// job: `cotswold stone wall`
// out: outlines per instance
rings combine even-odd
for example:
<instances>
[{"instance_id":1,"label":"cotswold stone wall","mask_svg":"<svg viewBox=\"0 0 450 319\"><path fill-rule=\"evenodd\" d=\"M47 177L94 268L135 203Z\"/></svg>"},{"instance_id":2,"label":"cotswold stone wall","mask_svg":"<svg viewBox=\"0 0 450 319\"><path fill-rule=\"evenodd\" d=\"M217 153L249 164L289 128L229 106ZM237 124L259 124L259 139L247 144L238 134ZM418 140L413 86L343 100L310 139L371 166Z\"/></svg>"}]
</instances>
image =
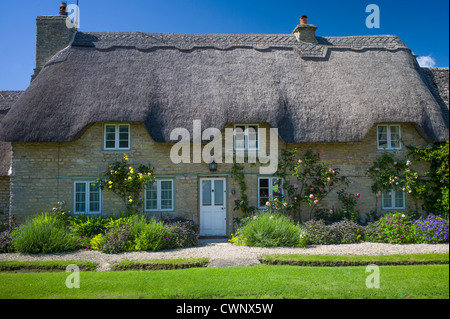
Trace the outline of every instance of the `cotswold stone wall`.
<instances>
[{"instance_id":1,"label":"cotswold stone wall","mask_svg":"<svg viewBox=\"0 0 450 319\"><path fill-rule=\"evenodd\" d=\"M1 213L5 214L3 215L0 214L0 223L2 219L7 217L9 211L10 191L10 178L8 177L0 177L0 213Z\"/></svg>"},{"instance_id":2,"label":"cotswold stone wall","mask_svg":"<svg viewBox=\"0 0 450 319\"><path fill-rule=\"evenodd\" d=\"M103 151L103 123L97 123L87 128L80 138L72 142L58 143L13 143L11 187L11 211L20 222L27 216L50 210L57 201L64 201L69 210L74 211L74 181L94 181L102 176L109 164L122 158L124 151ZM241 212L232 210L235 206L234 198L241 198L238 183L231 178L232 164L218 164L217 172L210 172L208 163L192 164L173 164L170 159L170 151L173 144L154 142L141 123L131 123L131 151L126 151L130 159L130 165L149 164L154 167L156 176L174 178L175 196L174 211L169 213L148 213L155 216L179 216L199 222L199 178L204 177L225 177L227 181L227 210L228 232L232 231L233 217L241 217ZM351 181L347 191L361 193L358 208L363 214L375 208L376 196L371 191L372 182L366 175L366 171L381 153L377 151L376 138L376 127L373 127L361 143L335 143L289 144L279 141L279 150L294 147L299 149L299 156L309 148L322 154L321 159L334 168L340 168L341 174L349 177ZM244 171L250 206L257 206L259 165L245 164ZM121 199L109 191L105 189L102 193L102 215L111 215L124 210L125 206ZM402 124L402 134L404 145L426 145L425 141L417 132L413 125ZM330 196L327 202L323 202L323 207L338 206L335 196ZM411 200L407 198L407 209L415 209ZM309 218L310 209L306 207L302 218ZM400 153L406 154L408 150L404 146ZM382 200L378 199L379 208Z\"/></svg>"}]
</instances>

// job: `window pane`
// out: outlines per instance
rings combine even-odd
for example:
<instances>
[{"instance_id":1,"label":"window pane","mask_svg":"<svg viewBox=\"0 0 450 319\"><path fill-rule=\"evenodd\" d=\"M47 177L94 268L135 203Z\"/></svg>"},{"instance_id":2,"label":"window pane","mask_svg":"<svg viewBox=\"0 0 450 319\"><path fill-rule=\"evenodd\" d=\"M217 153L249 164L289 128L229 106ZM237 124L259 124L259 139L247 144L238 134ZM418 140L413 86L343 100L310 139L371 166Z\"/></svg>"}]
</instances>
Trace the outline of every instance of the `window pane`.
<instances>
[{"instance_id":1,"label":"window pane","mask_svg":"<svg viewBox=\"0 0 450 319\"><path fill-rule=\"evenodd\" d=\"M245 126L236 126L235 129L235 149L244 149L245 147Z\"/></svg>"},{"instance_id":2,"label":"window pane","mask_svg":"<svg viewBox=\"0 0 450 319\"><path fill-rule=\"evenodd\" d=\"M172 209L172 199L173 195L172 188L172 181L161 181L161 209Z\"/></svg>"},{"instance_id":3,"label":"window pane","mask_svg":"<svg viewBox=\"0 0 450 319\"><path fill-rule=\"evenodd\" d=\"M281 179L277 178L274 178L272 181L272 188L273 196L278 196L282 195L282 183Z\"/></svg>"},{"instance_id":4,"label":"window pane","mask_svg":"<svg viewBox=\"0 0 450 319\"><path fill-rule=\"evenodd\" d=\"M147 185L146 192L146 209L149 210L156 210L157 208L157 182L155 181L156 182Z\"/></svg>"},{"instance_id":5,"label":"window pane","mask_svg":"<svg viewBox=\"0 0 450 319\"><path fill-rule=\"evenodd\" d=\"M119 147L122 148L129 148L129 144L128 140L120 140L119 143Z\"/></svg>"},{"instance_id":6,"label":"window pane","mask_svg":"<svg viewBox=\"0 0 450 319\"><path fill-rule=\"evenodd\" d=\"M401 191L396 191L395 194L395 206L396 208L400 208L404 207L404 193Z\"/></svg>"},{"instance_id":7,"label":"window pane","mask_svg":"<svg viewBox=\"0 0 450 319\"><path fill-rule=\"evenodd\" d=\"M215 180L214 183L214 205L217 206L223 206L224 204L224 184L222 180Z\"/></svg>"},{"instance_id":8,"label":"window pane","mask_svg":"<svg viewBox=\"0 0 450 319\"><path fill-rule=\"evenodd\" d=\"M115 134L116 128L115 130L115 125L106 125L105 128L105 147L108 148L115 148Z\"/></svg>"},{"instance_id":9,"label":"window pane","mask_svg":"<svg viewBox=\"0 0 450 319\"><path fill-rule=\"evenodd\" d=\"M262 187L268 188L269 184L269 179L267 178L260 178L259 181L259 186Z\"/></svg>"},{"instance_id":10,"label":"window pane","mask_svg":"<svg viewBox=\"0 0 450 319\"><path fill-rule=\"evenodd\" d=\"M116 134L115 133L115 125L106 125L105 128L107 134L110 133Z\"/></svg>"},{"instance_id":11,"label":"window pane","mask_svg":"<svg viewBox=\"0 0 450 319\"><path fill-rule=\"evenodd\" d=\"M390 191L383 193L383 208L392 208L392 192Z\"/></svg>"},{"instance_id":12,"label":"window pane","mask_svg":"<svg viewBox=\"0 0 450 319\"><path fill-rule=\"evenodd\" d=\"M400 133L399 126L390 126L390 132L391 144L391 148L399 148L400 146Z\"/></svg>"},{"instance_id":13,"label":"window pane","mask_svg":"<svg viewBox=\"0 0 450 319\"><path fill-rule=\"evenodd\" d=\"M115 141L106 141L105 147L108 148L115 148Z\"/></svg>"},{"instance_id":14,"label":"window pane","mask_svg":"<svg viewBox=\"0 0 450 319\"><path fill-rule=\"evenodd\" d=\"M86 210L86 205L85 207L86 199L86 184L84 183L76 183L75 186L75 212L85 212Z\"/></svg>"},{"instance_id":15,"label":"window pane","mask_svg":"<svg viewBox=\"0 0 450 319\"><path fill-rule=\"evenodd\" d=\"M89 206L89 212L99 212L100 210L100 197L99 188L97 184L95 183L90 183L90 188L89 201L90 199Z\"/></svg>"},{"instance_id":16,"label":"window pane","mask_svg":"<svg viewBox=\"0 0 450 319\"><path fill-rule=\"evenodd\" d=\"M203 180L202 183L202 205L205 206L211 206L212 202L211 203L212 198L211 193L212 188L211 181L209 180Z\"/></svg>"},{"instance_id":17,"label":"window pane","mask_svg":"<svg viewBox=\"0 0 450 319\"><path fill-rule=\"evenodd\" d=\"M269 193L270 195L269 188L269 179L267 178L260 178L259 181L259 206L262 207L266 205L266 203L269 199Z\"/></svg>"},{"instance_id":18,"label":"window pane","mask_svg":"<svg viewBox=\"0 0 450 319\"><path fill-rule=\"evenodd\" d=\"M386 148L387 146L387 126L378 126L378 147L381 148Z\"/></svg>"},{"instance_id":19,"label":"window pane","mask_svg":"<svg viewBox=\"0 0 450 319\"><path fill-rule=\"evenodd\" d=\"M258 147L258 127L256 126L249 126L248 129L248 149L257 149Z\"/></svg>"}]
</instances>

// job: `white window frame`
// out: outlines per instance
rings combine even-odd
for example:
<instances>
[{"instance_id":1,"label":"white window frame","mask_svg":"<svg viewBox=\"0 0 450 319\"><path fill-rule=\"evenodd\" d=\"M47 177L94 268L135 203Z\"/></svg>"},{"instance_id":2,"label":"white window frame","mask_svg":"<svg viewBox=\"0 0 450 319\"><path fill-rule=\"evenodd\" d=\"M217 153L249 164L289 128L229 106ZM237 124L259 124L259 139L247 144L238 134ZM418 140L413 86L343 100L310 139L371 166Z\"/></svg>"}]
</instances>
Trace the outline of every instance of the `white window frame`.
<instances>
[{"instance_id":1,"label":"white window frame","mask_svg":"<svg viewBox=\"0 0 450 319\"><path fill-rule=\"evenodd\" d=\"M131 128L130 124L126 123L105 123L104 126L103 133L104 144L103 142L104 150L130 150L131 148ZM107 147L106 143L107 141L107 133L106 128L109 126L114 126L115 128L115 147ZM119 147L120 143L120 126L127 126L128 128L128 147L124 148L125 147Z\"/></svg>"},{"instance_id":2,"label":"white window frame","mask_svg":"<svg viewBox=\"0 0 450 319\"><path fill-rule=\"evenodd\" d=\"M175 185L174 179L166 178L159 178L155 179L154 184L156 181L157 185L157 208L155 209L151 209L147 208L147 189L148 185L145 186L144 193L144 211L149 212L171 211L174 211L175 207L175 198L174 183ZM172 198L171 196L172 207L168 209L162 209L161 206L162 197L161 194L161 182L171 182L171 190Z\"/></svg>"},{"instance_id":3,"label":"white window frame","mask_svg":"<svg viewBox=\"0 0 450 319\"><path fill-rule=\"evenodd\" d=\"M377 137L377 149L380 150L401 150L402 148L402 142L401 125L397 124L378 124L377 127L376 133ZM395 127L393 126L398 127L399 137L399 146L397 147L392 147L391 142L391 127ZM385 147L380 147L379 140L379 127L384 127L382 126L386 127L387 141L387 146Z\"/></svg>"},{"instance_id":4,"label":"white window frame","mask_svg":"<svg viewBox=\"0 0 450 319\"><path fill-rule=\"evenodd\" d=\"M99 186L98 190L99 196L99 210L97 211L90 211L90 184L98 184L98 182L96 181L74 181L73 187L74 191L74 203L73 201L74 209L74 214L79 215L100 214L102 213L102 192ZM76 199L77 192L76 191L76 185L79 184L85 184L86 188L85 189L85 211L83 212L78 212L76 209L77 200Z\"/></svg>"},{"instance_id":5,"label":"white window frame","mask_svg":"<svg viewBox=\"0 0 450 319\"><path fill-rule=\"evenodd\" d=\"M260 206L261 199L260 194L260 180L263 179L268 179L269 181L268 186L269 184L269 199L272 200L273 200L273 186L274 180L281 180L281 184L282 186L284 182L282 178L281 177L265 176L260 176L258 178L257 193L258 191L257 198L258 202L257 205L259 209L263 209L266 208L266 205ZM281 191L281 195L284 196L284 188L282 188Z\"/></svg>"},{"instance_id":6,"label":"white window frame","mask_svg":"<svg viewBox=\"0 0 450 319\"><path fill-rule=\"evenodd\" d=\"M259 126L258 124L236 124L234 125L233 136L233 147L234 151L259 151L260 147ZM244 148L237 148L236 145L236 128L240 126L244 126ZM249 148L248 145L249 130L247 129L251 126L257 127L256 128L256 135L257 147L255 148Z\"/></svg>"},{"instance_id":7,"label":"white window frame","mask_svg":"<svg viewBox=\"0 0 450 319\"><path fill-rule=\"evenodd\" d=\"M388 210L401 209L405 209L406 205L406 195L405 191L401 190L389 190L387 191L382 193L382 200L381 198L382 204L382 209ZM396 194L399 192L401 192L403 197L403 204L400 208L400 206L396 206ZM385 206L385 194L390 192L391 194L391 206Z\"/></svg>"}]
</instances>

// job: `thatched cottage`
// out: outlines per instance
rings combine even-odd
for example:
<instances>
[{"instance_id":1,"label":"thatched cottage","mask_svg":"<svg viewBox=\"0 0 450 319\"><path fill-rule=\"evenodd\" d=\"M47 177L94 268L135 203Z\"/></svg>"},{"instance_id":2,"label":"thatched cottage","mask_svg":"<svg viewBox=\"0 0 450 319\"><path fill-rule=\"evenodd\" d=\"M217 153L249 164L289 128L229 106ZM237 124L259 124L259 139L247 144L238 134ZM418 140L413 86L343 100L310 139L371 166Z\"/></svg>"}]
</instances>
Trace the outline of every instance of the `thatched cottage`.
<instances>
[{"instance_id":1,"label":"thatched cottage","mask_svg":"<svg viewBox=\"0 0 450 319\"><path fill-rule=\"evenodd\" d=\"M58 201L64 201L74 214L112 214L124 210L124 203L113 193L95 188L95 183L112 161L119 160L125 152L133 165L151 163L158 181L145 189L143 211L150 216L170 215L192 219L200 224L202 235L227 235L232 231L233 219L241 214L233 210L235 199L241 196L237 182L231 176L232 164L215 159L217 170L211 170L207 160L196 163L174 163L169 156L176 141L170 137L174 129L184 128L191 143L195 135L193 123L201 123L201 129L216 128L222 132L226 129L278 128L278 150L295 146L301 152L309 148L322 152L322 160L332 164L352 180L348 190L362 194L357 208L364 212L374 209L375 199L366 170L384 149L406 152L406 145L425 145L430 142L448 140L448 69L421 69L411 51L398 37L390 35L331 37L316 36L316 27L310 24L299 24L292 34L184 34L93 32L81 32L65 27L65 16L42 16L37 18L37 63L31 84L20 96L0 123L0 138L3 151L0 170L10 184L9 210L18 220L49 209ZM263 206L270 192L268 187L274 176L260 173L257 165L245 164L244 174L250 206ZM247 151L258 146L258 135L234 134L234 147ZM406 194L397 194L390 204L385 199L382 209L407 210L411 202Z\"/></svg>"}]
</instances>

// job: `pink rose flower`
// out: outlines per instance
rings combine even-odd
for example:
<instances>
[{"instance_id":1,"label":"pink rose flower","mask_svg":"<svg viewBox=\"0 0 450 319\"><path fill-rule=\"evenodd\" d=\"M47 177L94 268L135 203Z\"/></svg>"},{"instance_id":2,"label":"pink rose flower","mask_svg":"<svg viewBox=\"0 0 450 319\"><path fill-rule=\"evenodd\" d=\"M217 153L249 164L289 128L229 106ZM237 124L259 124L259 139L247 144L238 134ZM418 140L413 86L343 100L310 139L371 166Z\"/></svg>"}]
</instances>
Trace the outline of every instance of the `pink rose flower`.
<instances>
[{"instance_id":1,"label":"pink rose flower","mask_svg":"<svg viewBox=\"0 0 450 319\"><path fill-rule=\"evenodd\" d=\"M316 205L319 201L320 200L315 200L314 202Z\"/></svg>"},{"instance_id":2,"label":"pink rose flower","mask_svg":"<svg viewBox=\"0 0 450 319\"><path fill-rule=\"evenodd\" d=\"M298 188L298 184L294 184L293 186L295 189Z\"/></svg>"},{"instance_id":3,"label":"pink rose flower","mask_svg":"<svg viewBox=\"0 0 450 319\"><path fill-rule=\"evenodd\" d=\"M333 210L331 208L329 211L330 214L333 214Z\"/></svg>"},{"instance_id":4,"label":"pink rose flower","mask_svg":"<svg viewBox=\"0 0 450 319\"><path fill-rule=\"evenodd\" d=\"M257 218L257 216L254 216L253 219L256 220Z\"/></svg>"},{"instance_id":5,"label":"pink rose flower","mask_svg":"<svg viewBox=\"0 0 450 319\"><path fill-rule=\"evenodd\" d=\"M360 193L356 194L357 198L361 197L360 196Z\"/></svg>"},{"instance_id":6,"label":"pink rose flower","mask_svg":"<svg viewBox=\"0 0 450 319\"><path fill-rule=\"evenodd\" d=\"M266 203L266 206L270 206L270 202L268 200Z\"/></svg>"},{"instance_id":7,"label":"pink rose flower","mask_svg":"<svg viewBox=\"0 0 450 319\"><path fill-rule=\"evenodd\" d=\"M284 205L282 206L287 207L288 204L286 202L282 204Z\"/></svg>"},{"instance_id":8,"label":"pink rose flower","mask_svg":"<svg viewBox=\"0 0 450 319\"><path fill-rule=\"evenodd\" d=\"M315 197L313 196L315 195L311 194L309 196L311 199Z\"/></svg>"}]
</instances>

